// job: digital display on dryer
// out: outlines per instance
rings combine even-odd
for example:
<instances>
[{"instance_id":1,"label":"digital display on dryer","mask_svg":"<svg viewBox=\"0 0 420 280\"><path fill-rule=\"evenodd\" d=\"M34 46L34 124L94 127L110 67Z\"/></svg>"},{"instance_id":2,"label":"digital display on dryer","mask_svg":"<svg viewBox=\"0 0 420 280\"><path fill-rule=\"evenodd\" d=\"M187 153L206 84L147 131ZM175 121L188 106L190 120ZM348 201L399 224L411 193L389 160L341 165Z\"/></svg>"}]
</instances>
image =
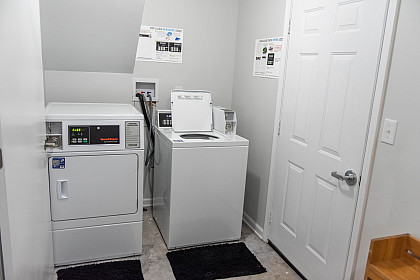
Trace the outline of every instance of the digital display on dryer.
<instances>
[{"instance_id":1,"label":"digital display on dryer","mask_svg":"<svg viewBox=\"0 0 420 280\"><path fill-rule=\"evenodd\" d=\"M68 128L68 132L69 138L68 136L69 145L85 145L89 144L90 133L89 132L89 126L69 126Z\"/></svg>"}]
</instances>

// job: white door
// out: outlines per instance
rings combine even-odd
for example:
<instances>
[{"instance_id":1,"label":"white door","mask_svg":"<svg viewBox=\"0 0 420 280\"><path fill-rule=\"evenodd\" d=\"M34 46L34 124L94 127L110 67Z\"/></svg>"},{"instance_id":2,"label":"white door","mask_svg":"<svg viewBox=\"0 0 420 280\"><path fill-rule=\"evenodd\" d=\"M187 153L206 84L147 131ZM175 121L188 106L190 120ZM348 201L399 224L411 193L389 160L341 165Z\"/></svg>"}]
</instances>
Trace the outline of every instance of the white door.
<instances>
[{"instance_id":1,"label":"white door","mask_svg":"<svg viewBox=\"0 0 420 280\"><path fill-rule=\"evenodd\" d=\"M361 170L378 67L387 12L388 1L366 0L325 0L321 1L307 0L293 0L292 4L290 37L283 97L281 127L277 150L276 174L272 213L272 221L269 237L270 241L309 279L331 279L335 280L343 278L347 259L359 184L350 185L333 177L331 173L335 171L342 175L348 170L353 170L359 178Z\"/></svg>"},{"instance_id":2,"label":"white door","mask_svg":"<svg viewBox=\"0 0 420 280\"><path fill-rule=\"evenodd\" d=\"M138 156L134 154L106 155L83 155L73 156L66 154L57 154L49 158L50 197L51 201L51 216L53 221L60 221L111 216L129 214L135 214L138 210ZM137 168L126 168L129 166L134 166Z\"/></svg>"}]
</instances>

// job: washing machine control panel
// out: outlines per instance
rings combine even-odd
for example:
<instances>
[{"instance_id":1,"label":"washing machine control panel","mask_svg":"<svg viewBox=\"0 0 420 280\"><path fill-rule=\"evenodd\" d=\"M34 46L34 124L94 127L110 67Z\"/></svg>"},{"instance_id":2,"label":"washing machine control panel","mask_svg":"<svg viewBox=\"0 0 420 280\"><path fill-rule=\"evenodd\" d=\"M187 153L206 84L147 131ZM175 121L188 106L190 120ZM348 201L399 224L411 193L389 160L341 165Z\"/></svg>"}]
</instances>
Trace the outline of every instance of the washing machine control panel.
<instances>
[{"instance_id":1,"label":"washing machine control panel","mask_svg":"<svg viewBox=\"0 0 420 280\"><path fill-rule=\"evenodd\" d=\"M93 125L89 126L68 126L68 145L79 145L102 144L120 144L120 129L119 125Z\"/></svg>"},{"instance_id":2,"label":"washing machine control panel","mask_svg":"<svg viewBox=\"0 0 420 280\"><path fill-rule=\"evenodd\" d=\"M169 110L158 110L157 113L157 118L156 123L155 125L159 128L172 128L172 118L171 111Z\"/></svg>"}]
</instances>

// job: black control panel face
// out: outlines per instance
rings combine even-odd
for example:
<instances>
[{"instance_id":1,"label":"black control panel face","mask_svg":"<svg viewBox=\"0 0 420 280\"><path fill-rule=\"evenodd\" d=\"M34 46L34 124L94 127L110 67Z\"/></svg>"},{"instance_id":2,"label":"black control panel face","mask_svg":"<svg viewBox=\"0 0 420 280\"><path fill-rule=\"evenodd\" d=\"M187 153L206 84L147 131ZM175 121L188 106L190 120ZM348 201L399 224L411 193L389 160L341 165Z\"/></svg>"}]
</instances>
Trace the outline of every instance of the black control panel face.
<instances>
[{"instance_id":1,"label":"black control panel face","mask_svg":"<svg viewBox=\"0 0 420 280\"><path fill-rule=\"evenodd\" d=\"M90 144L119 144L120 142L119 133L119 126L117 125L105 125L101 126L90 126Z\"/></svg>"},{"instance_id":2,"label":"black control panel face","mask_svg":"<svg viewBox=\"0 0 420 280\"><path fill-rule=\"evenodd\" d=\"M158 124L160 128L171 128L172 126L172 117L170 112L159 112L158 119L159 117L159 124Z\"/></svg>"},{"instance_id":3,"label":"black control panel face","mask_svg":"<svg viewBox=\"0 0 420 280\"><path fill-rule=\"evenodd\" d=\"M101 144L119 144L120 140L119 125L99 125L95 126L68 126L69 137L68 142L69 140L69 145L78 145Z\"/></svg>"}]
</instances>

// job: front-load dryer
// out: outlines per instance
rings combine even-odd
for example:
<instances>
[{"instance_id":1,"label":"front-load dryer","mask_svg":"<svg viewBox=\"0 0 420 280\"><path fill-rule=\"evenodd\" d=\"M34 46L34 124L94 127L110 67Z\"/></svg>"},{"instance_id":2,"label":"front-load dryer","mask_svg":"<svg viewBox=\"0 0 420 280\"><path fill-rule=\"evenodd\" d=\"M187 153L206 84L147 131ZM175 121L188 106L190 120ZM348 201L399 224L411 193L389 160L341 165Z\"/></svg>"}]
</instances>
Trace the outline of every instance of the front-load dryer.
<instances>
[{"instance_id":1,"label":"front-load dryer","mask_svg":"<svg viewBox=\"0 0 420 280\"><path fill-rule=\"evenodd\" d=\"M144 144L143 115L132 106L127 104L89 104L67 103L49 103L46 108L46 128L48 141L55 144L48 151L49 181L54 260L55 265L62 265L142 254L142 217Z\"/></svg>"}]
</instances>

